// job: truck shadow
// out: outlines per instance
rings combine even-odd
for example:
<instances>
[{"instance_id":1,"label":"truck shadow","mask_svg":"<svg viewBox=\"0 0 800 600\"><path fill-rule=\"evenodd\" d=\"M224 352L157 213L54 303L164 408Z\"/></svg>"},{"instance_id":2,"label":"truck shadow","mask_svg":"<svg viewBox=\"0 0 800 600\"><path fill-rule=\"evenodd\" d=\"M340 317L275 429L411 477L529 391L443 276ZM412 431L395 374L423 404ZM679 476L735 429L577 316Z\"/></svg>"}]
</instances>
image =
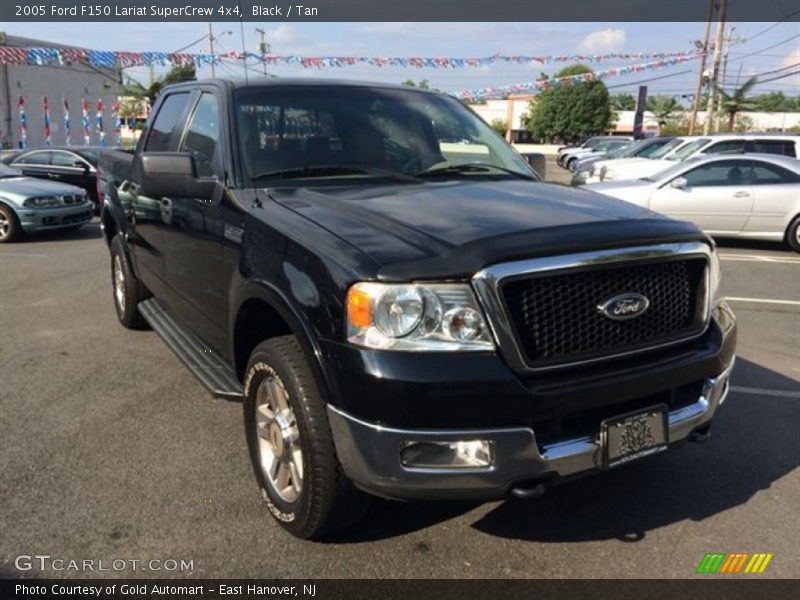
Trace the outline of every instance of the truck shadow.
<instances>
[{"instance_id":1,"label":"truck shadow","mask_svg":"<svg viewBox=\"0 0 800 600\"><path fill-rule=\"evenodd\" d=\"M715 420L712 438L704 444L687 444L677 451L651 458L622 469L578 480L549 490L537 501L505 501L472 524L475 529L493 536L539 542L579 542L615 539L631 542L642 541L649 531L685 520L700 521L745 503L754 495L797 468L800 463L800 404L797 396L771 396L738 392L733 390ZM342 544L388 538L423 529L464 515L476 505L445 503L412 504L378 501L358 528L328 540ZM798 382L747 360L739 359L733 377L733 385L799 392Z\"/></svg>"},{"instance_id":2,"label":"truck shadow","mask_svg":"<svg viewBox=\"0 0 800 600\"><path fill-rule=\"evenodd\" d=\"M686 520L700 521L745 503L757 493L797 468L800 463L800 406L797 396L772 396L738 392L733 389L715 420L711 440L704 444L688 444L676 452L659 456L624 469L551 489L539 500L532 503L506 502L473 524L476 529L495 536L542 542L580 542L613 539L634 542L644 539L648 531ZM740 359L733 374L733 387L737 384L797 393L800 389L798 382L747 360Z\"/></svg>"}]
</instances>

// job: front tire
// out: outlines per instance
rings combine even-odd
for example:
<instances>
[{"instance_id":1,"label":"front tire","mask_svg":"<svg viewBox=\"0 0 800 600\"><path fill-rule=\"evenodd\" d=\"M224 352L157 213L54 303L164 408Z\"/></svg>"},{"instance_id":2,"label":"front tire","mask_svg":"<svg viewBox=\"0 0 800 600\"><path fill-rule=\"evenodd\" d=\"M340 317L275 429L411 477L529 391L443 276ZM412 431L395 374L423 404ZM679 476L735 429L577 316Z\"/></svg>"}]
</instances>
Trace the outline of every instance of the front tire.
<instances>
[{"instance_id":1,"label":"front tire","mask_svg":"<svg viewBox=\"0 0 800 600\"><path fill-rule=\"evenodd\" d=\"M368 505L368 499L347 480L338 461L327 417L326 406L301 347L294 336L283 336L268 340L258 345L251 355L245 375L243 408L246 439L255 476L268 509L282 527L300 539L312 539L345 529L360 519Z\"/></svg>"},{"instance_id":2,"label":"front tire","mask_svg":"<svg viewBox=\"0 0 800 600\"><path fill-rule=\"evenodd\" d=\"M125 328L136 330L147 329L148 325L138 310L138 303L148 296L146 289L136 277L131 268L125 250L124 242L120 236L116 234L110 245L112 282L114 303L118 319Z\"/></svg>"},{"instance_id":3,"label":"front tire","mask_svg":"<svg viewBox=\"0 0 800 600\"><path fill-rule=\"evenodd\" d=\"M792 221L787 230L786 237L786 242L794 252L800 253L800 215Z\"/></svg>"},{"instance_id":4,"label":"front tire","mask_svg":"<svg viewBox=\"0 0 800 600\"><path fill-rule=\"evenodd\" d=\"M22 237L24 233L15 212L3 204L0 204L0 243L9 243L17 241Z\"/></svg>"}]
</instances>

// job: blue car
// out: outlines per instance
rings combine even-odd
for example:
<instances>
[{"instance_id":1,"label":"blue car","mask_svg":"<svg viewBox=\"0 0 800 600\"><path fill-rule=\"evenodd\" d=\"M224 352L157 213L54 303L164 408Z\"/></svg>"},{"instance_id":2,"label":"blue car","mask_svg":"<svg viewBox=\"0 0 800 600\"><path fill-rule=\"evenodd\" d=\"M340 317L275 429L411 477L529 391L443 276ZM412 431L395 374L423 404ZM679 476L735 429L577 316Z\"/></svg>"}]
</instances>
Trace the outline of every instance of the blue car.
<instances>
[{"instance_id":1,"label":"blue car","mask_svg":"<svg viewBox=\"0 0 800 600\"><path fill-rule=\"evenodd\" d=\"M85 190L76 186L24 176L17 170L0 163L0 243L17 241L25 235L43 231L63 229L77 229L91 220L94 206Z\"/></svg>"}]
</instances>

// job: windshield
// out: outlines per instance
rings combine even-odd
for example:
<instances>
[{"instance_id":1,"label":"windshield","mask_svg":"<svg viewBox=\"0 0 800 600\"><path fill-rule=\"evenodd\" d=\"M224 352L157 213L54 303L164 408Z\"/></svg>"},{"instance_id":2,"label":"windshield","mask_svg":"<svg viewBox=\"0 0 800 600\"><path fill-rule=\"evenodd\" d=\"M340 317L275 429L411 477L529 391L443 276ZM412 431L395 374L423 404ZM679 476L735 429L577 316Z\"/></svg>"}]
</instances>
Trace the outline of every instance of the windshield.
<instances>
[{"instance_id":1,"label":"windshield","mask_svg":"<svg viewBox=\"0 0 800 600\"><path fill-rule=\"evenodd\" d=\"M700 138L689 143L682 147L667 158L669 160L682 161L694 153L710 141L708 138Z\"/></svg>"},{"instance_id":2,"label":"windshield","mask_svg":"<svg viewBox=\"0 0 800 600\"><path fill-rule=\"evenodd\" d=\"M21 176L21 172L18 170L10 167L3 163L0 163L0 178L4 178Z\"/></svg>"},{"instance_id":3,"label":"windshield","mask_svg":"<svg viewBox=\"0 0 800 600\"><path fill-rule=\"evenodd\" d=\"M238 88L235 93L235 111L239 145L245 176L250 180L279 175L282 171L293 171L293 178L355 178L384 177L388 174L413 175L435 172L442 178L509 177L532 177L533 173L525 160L482 120L455 99L446 96L409 90L347 86L272 86ZM449 167L479 163L483 168L453 169Z\"/></svg>"}]
</instances>

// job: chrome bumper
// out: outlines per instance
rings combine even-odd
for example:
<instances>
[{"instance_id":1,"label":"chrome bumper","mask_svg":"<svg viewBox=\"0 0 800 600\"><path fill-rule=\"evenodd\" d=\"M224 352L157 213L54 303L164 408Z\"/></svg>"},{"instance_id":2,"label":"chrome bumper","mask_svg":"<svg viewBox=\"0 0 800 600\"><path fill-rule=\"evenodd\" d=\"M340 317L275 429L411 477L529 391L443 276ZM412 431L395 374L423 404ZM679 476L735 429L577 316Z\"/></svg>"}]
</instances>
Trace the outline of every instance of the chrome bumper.
<instances>
[{"instance_id":1,"label":"chrome bumper","mask_svg":"<svg viewBox=\"0 0 800 600\"><path fill-rule=\"evenodd\" d=\"M545 446L540 453L533 430L527 427L513 428L452 430L412 430L389 428L362 421L329 405L328 414L338 456L348 477L366 491L387 497L403 499L492 499L506 496L514 484L552 476L565 477L598 469L601 459L601 449L597 438L587 437L567 440ZM399 456L404 443L410 441L444 441L490 439L494 449L494 463L491 467L473 468L410 468L402 465ZM686 440L693 432L710 422L718 406L724 402L728 392L733 362L715 378L705 380L701 395L694 403L669 413L668 417L670 445Z\"/></svg>"}]
</instances>

